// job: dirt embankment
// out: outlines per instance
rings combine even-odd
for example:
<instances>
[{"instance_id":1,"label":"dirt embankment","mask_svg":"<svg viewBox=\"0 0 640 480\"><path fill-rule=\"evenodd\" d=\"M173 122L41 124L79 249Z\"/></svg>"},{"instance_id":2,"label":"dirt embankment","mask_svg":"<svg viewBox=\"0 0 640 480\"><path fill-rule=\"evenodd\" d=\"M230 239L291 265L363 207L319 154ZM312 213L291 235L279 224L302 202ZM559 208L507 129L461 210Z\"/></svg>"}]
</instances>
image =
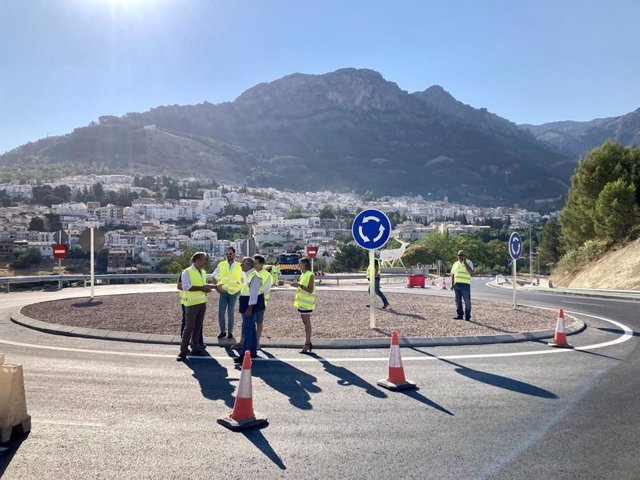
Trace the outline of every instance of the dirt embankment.
<instances>
[{"instance_id":1,"label":"dirt embankment","mask_svg":"<svg viewBox=\"0 0 640 480\"><path fill-rule=\"evenodd\" d=\"M552 276L552 280L556 286L582 288L603 288L633 290L640 290L640 239L624 247L609 252L597 261L590 264L574 274L555 272Z\"/></svg>"}]
</instances>

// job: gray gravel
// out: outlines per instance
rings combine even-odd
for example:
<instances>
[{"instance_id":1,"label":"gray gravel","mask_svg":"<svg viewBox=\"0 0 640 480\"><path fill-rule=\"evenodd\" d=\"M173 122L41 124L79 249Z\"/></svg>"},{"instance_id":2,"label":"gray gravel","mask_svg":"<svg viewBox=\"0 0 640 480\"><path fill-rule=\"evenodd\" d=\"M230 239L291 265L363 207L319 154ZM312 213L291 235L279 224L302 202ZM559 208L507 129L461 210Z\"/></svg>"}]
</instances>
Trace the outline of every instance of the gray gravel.
<instances>
[{"instance_id":1,"label":"gray gravel","mask_svg":"<svg viewBox=\"0 0 640 480\"><path fill-rule=\"evenodd\" d=\"M376 329L369 329L368 293L351 291L319 290L317 308L312 316L313 338L365 338L389 336L392 330L397 330L400 336L413 337L488 335L555 329L556 317L554 312L524 307L513 310L510 305L485 301L473 301L472 318L470 322L453 320L455 309L453 297L439 297L426 295L386 293L391 305L388 310L376 309ZM179 334L181 312L177 292L105 296L97 297L89 304L86 299L73 299L45 302L24 307L21 312L26 316L51 323L101 329L158 334ZM293 306L294 289L274 290L268 305L263 336L267 338L304 338L303 326L297 311ZM217 294L211 293L209 299L205 324L205 336L217 335ZM241 321L240 315L236 312L235 334L239 337ZM567 326L573 322L568 318Z\"/></svg>"}]
</instances>

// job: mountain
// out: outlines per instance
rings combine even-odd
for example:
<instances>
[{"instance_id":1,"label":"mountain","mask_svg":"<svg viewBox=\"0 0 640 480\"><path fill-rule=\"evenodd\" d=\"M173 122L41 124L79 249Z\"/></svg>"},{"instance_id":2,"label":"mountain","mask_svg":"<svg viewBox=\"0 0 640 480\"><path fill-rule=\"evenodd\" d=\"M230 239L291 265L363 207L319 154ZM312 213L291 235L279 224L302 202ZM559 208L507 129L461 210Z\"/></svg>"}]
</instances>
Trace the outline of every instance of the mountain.
<instances>
[{"instance_id":1,"label":"mountain","mask_svg":"<svg viewBox=\"0 0 640 480\"><path fill-rule=\"evenodd\" d=\"M371 191L378 195L416 194L439 199L446 195L452 200L483 205L510 204L532 205L559 200L566 190L575 161L550 149L531 133L494 114L462 104L437 85L411 95L370 69L342 69L322 75L293 74L272 82L257 85L244 92L233 102L179 106L162 106L143 113L131 113L122 117L102 116L98 121L64 136L49 138L22 146L0 157L0 165L36 166L46 164L72 165L84 168L104 166L121 171L213 177L220 182L243 182L247 184L297 190Z\"/></svg>"},{"instance_id":2,"label":"mountain","mask_svg":"<svg viewBox=\"0 0 640 480\"><path fill-rule=\"evenodd\" d=\"M573 158L577 158L582 156L592 149L599 146L607 139L613 140L625 146L640 145L640 108L634 111L618 117L602 118L584 122L567 121L547 123L540 125L534 125L524 124L519 127L532 133L535 137L555 151Z\"/></svg>"}]
</instances>

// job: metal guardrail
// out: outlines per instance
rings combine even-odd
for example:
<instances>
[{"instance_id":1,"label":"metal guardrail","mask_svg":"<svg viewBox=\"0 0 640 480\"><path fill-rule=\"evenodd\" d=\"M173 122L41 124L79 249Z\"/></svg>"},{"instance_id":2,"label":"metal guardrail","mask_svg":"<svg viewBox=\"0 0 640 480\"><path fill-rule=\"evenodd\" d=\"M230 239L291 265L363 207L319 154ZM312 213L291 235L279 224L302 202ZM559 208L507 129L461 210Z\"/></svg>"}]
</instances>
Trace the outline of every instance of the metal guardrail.
<instances>
[{"instance_id":1,"label":"metal guardrail","mask_svg":"<svg viewBox=\"0 0 640 480\"><path fill-rule=\"evenodd\" d=\"M90 284L90 275L80 274L76 275L54 275L22 276L0 277L0 286L6 286L6 292L10 292L11 285L28 284L38 284L57 283L59 289L66 285L70 285L81 282L85 287ZM102 274L93 276L96 284L125 283L142 283L168 281L176 282L178 278L179 274L157 274L149 273L147 274ZM366 279L366 274L332 274L317 276L317 279L323 281L327 280L336 281L338 286L341 280L353 280ZM407 273L383 273L381 277L386 278L388 283L390 278L399 277L406 277ZM279 275L282 280L296 280L299 275Z\"/></svg>"}]
</instances>

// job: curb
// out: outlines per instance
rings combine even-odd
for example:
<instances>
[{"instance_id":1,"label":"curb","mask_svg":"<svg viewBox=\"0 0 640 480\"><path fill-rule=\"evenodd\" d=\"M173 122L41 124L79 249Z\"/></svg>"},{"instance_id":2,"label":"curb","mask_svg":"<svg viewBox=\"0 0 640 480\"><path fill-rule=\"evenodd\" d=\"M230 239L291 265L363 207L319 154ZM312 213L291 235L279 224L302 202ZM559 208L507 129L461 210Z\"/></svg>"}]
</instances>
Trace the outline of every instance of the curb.
<instances>
[{"instance_id":1,"label":"curb","mask_svg":"<svg viewBox=\"0 0 640 480\"><path fill-rule=\"evenodd\" d=\"M567 289L560 287L556 288L538 287L518 287L518 291L551 294L575 296L611 300L623 300L636 302L640 302L640 292L637 294L622 291L616 292L603 292L602 290L584 291L584 292L575 290ZM511 284L498 284L494 281L484 284L491 288L495 288L512 290L513 288Z\"/></svg>"},{"instance_id":2,"label":"curb","mask_svg":"<svg viewBox=\"0 0 640 480\"><path fill-rule=\"evenodd\" d=\"M94 339L138 343L151 344L180 345L180 336L176 335L151 334L95 329L54 324L30 318L19 312L14 312L9 315L12 322L19 325L49 334ZM400 345L407 347L425 347L448 346L479 345L502 343L513 343L553 338L556 329L539 331L509 334L478 336L439 337L400 337ZM327 349L389 348L390 337L377 338L331 339L313 339L314 347ZM272 339L264 338L260 347L279 348L300 348L304 339ZM586 329L586 324L581 320L574 318L575 322L565 330L567 335L576 334ZM219 340L215 338L205 343L209 346L229 347L235 342Z\"/></svg>"}]
</instances>

